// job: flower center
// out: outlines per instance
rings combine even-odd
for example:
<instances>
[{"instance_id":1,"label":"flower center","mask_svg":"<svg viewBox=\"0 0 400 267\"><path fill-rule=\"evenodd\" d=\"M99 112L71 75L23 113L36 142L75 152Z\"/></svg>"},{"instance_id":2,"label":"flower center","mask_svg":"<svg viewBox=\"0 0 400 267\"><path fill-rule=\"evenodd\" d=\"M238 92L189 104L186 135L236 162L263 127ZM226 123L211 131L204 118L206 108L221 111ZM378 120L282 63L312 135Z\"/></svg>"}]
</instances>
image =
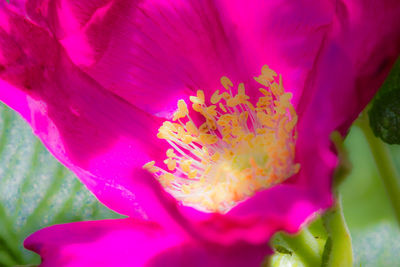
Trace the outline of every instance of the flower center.
<instances>
[{"instance_id":1,"label":"flower center","mask_svg":"<svg viewBox=\"0 0 400 267\"><path fill-rule=\"evenodd\" d=\"M159 181L165 189L184 205L190 206L203 211L224 213L228 211L239 202L248 198L258 191L272 186L283 181L299 171L300 165L294 163L297 115L290 101L292 94L284 92L281 75L277 80L277 74L266 65L264 65L260 76L253 78L264 87L259 89L260 95L255 106L249 101L250 97L246 95L244 84L240 83L237 88L237 95L232 94L233 85L230 79L225 76L221 78L221 84L225 88L224 92L216 90L211 97L207 105L203 90L197 91L197 96L191 96L192 108L204 117L204 123L198 127L189 115L189 111L184 100L178 100L178 109L173 115L172 121L165 121L159 129L157 137L165 140L172 146L166 152L165 168L156 167L154 160L142 166L152 173Z\"/></svg>"}]
</instances>

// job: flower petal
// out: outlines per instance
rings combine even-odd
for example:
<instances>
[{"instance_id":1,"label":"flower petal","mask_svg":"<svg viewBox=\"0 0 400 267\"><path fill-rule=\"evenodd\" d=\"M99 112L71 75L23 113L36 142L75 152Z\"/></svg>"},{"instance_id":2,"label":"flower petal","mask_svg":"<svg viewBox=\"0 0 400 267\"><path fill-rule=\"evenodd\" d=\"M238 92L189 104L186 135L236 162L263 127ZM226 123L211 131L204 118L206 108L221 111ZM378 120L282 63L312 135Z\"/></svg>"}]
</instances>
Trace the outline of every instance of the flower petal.
<instances>
[{"instance_id":1,"label":"flower petal","mask_svg":"<svg viewBox=\"0 0 400 267\"><path fill-rule=\"evenodd\" d=\"M314 200L323 203L329 202L328 196L331 191L331 180L320 179L322 174L332 176L336 160L332 147L329 141L331 132L337 130L344 136L348 129L382 84L392 65L400 53L400 25L396 22L400 14L400 2L391 0L381 1L366 1L351 0L337 2L336 17L331 36L319 57L311 81L312 86L309 94L303 96L302 104L298 110L300 114L299 129L299 137L297 147L298 155L306 174L299 177L310 189L316 186L318 194L314 193ZM321 174L318 169L326 169Z\"/></svg>"},{"instance_id":2,"label":"flower petal","mask_svg":"<svg viewBox=\"0 0 400 267\"><path fill-rule=\"evenodd\" d=\"M121 101L113 95L104 92L104 88L91 80L72 65L56 42L46 32L27 23L15 20L8 24L18 26L10 40L5 41L3 50L18 50L17 46L25 46L24 50L15 52L22 60L15 61L7 57L8 62L7 71L1 76L16 86L28 89L28 98L33 120L32 125L36 132L58 158L65 164L70 167L97 196L101 201L116 211L133 216L138 214L162 221L168 221L169 217L164 208L183 224L188 224L177 209L175 204L150 177L139 170L140 166L150 159L157 159L162 145L157 143L157 148L148 137L152 135L146 131L154 129L153 120L147 119L146 114ZM193 218L210 219L206 224L220 221L213 216L204 216L190 208L181 207L180 211L193 221ZM240 231L234 230L231 236L225 231L224 243L234 242ZM31 31L39 31L34 36L43 43L26 40L27 28ZM204 235L214 240L221 239L221 234L204 230ZM107 107L107 113L102 112L103 107ZM265 235L270 235L272 231L265 231ZM61 63L52 66L56 60ZM6 33L3 38L11 38ZM254 235L249 235L247 239L252 239ZM178 82L180 77L174 77ZM53 58L47 54L54 54ZM238 226L232 223L233 228ZM224 224L230 223L222 220ZM60 96L64 101L60 102ZM40 43L36 46L31 45ZM137 204L141 205L142 209Z\"/></svg>"},{"instance_id":3,"label":"flower petal","mask_svg":"<svg viewBox=\"0 0 400 267\"><path fill-rule=\"evenodd\" d=\"M227 74L237 77L246 72L246 67L241 59L240 50L234 40L228 36L217 10L212 2L184 1L88 1L83 5L81 1L64 0L55 5L31 2L29 16L49 27L65 48L72 61L107 89L134 105L153 114L164 116L176 109L177 99L186 98L198 89L215 90L221 76Z\"/></svg>"},{"instance_id":4,"label":"flower petal","mask_svg":"<svg viewBox=\"0 0 400 267\"><path fill-rule=\"evenodd\" d=\"M379 86L395 56L399 53L399 27L395 21L399 14L398 1L357 1L303 1L268 1L264 4L240 6L240 1L233 1L229 7L222 1L200 6L195 1L151 2L114 1L102 2L89 1L87 5L77 1L43 2L38 7L33 0L28 3L30 16L38 24L49 29L57 39L50 42L62 56L56 60L50 56L49 62L61 62L55 67L58 74L49 78L49 68L41 69L41 62L45 56L43 45L35 45L22 40L27 35L16 23L4 23L4 36L10 35L9 29L16 31L18 36L12 42L24 44L24 49L12 51L5 60L20 62L2 71L1 78L19 88L30 89L29 106L34 113L32 125L53 153L78 174L93 191L110 207L126 214L134 214L136 200L145 206L146 211L159 218L169 218L164 207L176 218L193 220L187 213L205 219L190 208L178 207L168 197L156 184L143 179L147 176L137 169L147 160L160 158L163 144L154 140L157 119L149 117L142 109L158 116L167 116L176 104L177 98L185 98L196 89L214 90L221 75L227 75L243 82L259 70L259 64L269 64L283 74L286 87L293 92L300 121L297 154L301 167L300 173L281 186L261 192L251 199L240 204L226 216L210 215L206 221L193 223L207 236L224 243L240 239L262 242L276 230L281 229L293 232L314 212L328 207L332 201L331 180L337 160L329 140L331 130L345 131ZM55 43L60 42L70 58L65 57L63 50ZM57 102L59 94L68 104ZM8 49L17 45L4 45L7 41L0 44ZM59 92L53 89L65 83ZM102 112L105 106L111 112ZM24 61L18 61L22 53ZM66 73L60 74L65 67ZM249 59L255 54L256 59Z\"/></svg>"},{"instance_id":5,"label":"flower petal","mask_svg":"<svg viewBox=\"0 0 400 267\"><path fill-rule=\"evenodd\" d=\"M84 5L78 0L62 0L56 5L30 1L29 15L37 22L49 28L63 45L73 62L80 67L103 86L134 105L159 116L168 116L176 107L177 100L192 95L199 89L204 89L209 97L215 89L221 88L219 81L221 76L226 75L236 84L243 82L249 83L248 93L258 92L257 85L249 82L257 75L263 65L267 64L283 75L286 87L294 93L295 104L299 100L308 74L311 70L323 42L329 32L334 12L334 6L328 1L254 1L250 4L239 1L165 1L161 0L133 1L87 1Z\"/></svg>"},{"instance_id":6,"label":"flower petal","mask_svg":"<svg viewBox=\"0 0 400 267\"><path fill-rule=\"evenodd\" d=\"M275 231L282 230L293 233L299 230L301 226L312 218L316 212L329 208L333 202L332 187L333 173L338 161L330 137L332 131L338 130L343 134L379 88L400 51L400 25L394 21L400 16L400 2L390 1L356 1L336 2L335 15L329 28L329 33L324 37L316 58L305 79L297 107L299 118L298 132L299 136L296 148L297 161L301 164L300 173L286 181L284 184L258 193L250 199L238 205L225 216L216 218L207 224L207 234L224 243L237 238L244 238L251 242L261 242L271 236ZM234 230L225 231L223 235L217 235L221 225ZM386 25L397 25L391 28ZM376 35L370 33L376 31Z\"/></svg>"},{"instance_id":7,"label":"flower petal","mask_svg":"<svg viewBox=\"0 0 400 267\"><path fill-rule=\"evenodd\" d=\"M164 203L158 200L165 194L155 179L140 175L143 164L162 155L166 149L163 142L159 142L157 138L152 134L158 125L158 121L105 90L89 77L74 66L66 56L62 48L43 30L11 12L3 13L0 8L1 19L9 18L0 28L0 86L0 99L18 111L31 125L35 133L55 156L59 160L77 174L90 190L104 203L115 211L133 216L153 216L165 221L169 216L164 210ZM147 213L138 205L140 201L146 207Z\"/></svg>"},{"instance_id":8,"label":"flower petal","mask_svg":"<svg viewBox=\"0 0 400 267\"><path fill-rule=\"evenodd\" d=\"M199 243L184 236L176 234L169 229L163 228L155 223L130 219L122 219L118 220L110 220L82 222L51 226L34 233L25 240L24 246L40 255L42 259L42 266L76 267L81 266L201 266L260 266L263 258L271 251L265 246L238 245L234 247L221 247L209 244Z\"/></svg>"},{"instance_id":9,"label":"flower petal","mask_svg":"<svg viewBox=\"0 0 400 267\"><path fill-rule=\"evenodd\" d=\"M297 231L308 218L312 218L313 213L328 208L333 201L332 190L333 173L338 161L329 137L332 131L339 130L344 136L350 125L370 100L383 81L400 52L400 26L396 21L400 15L400 2L396 1L337 1L336 16L331 31L319 53L314 66L308 75L304 90L297 109L299 115L298 138L296 149L297 160L301 165L300 173L283 184L259 193L251 199L239 205L232 210L230 216L253 215L266 220L265 229L269 229L269 221L274 222L278 221L276 229L292 232Z\"/></svg>"},{"instance_id":10,"label":"flower petal","mask_svg":"<svg viewBox=\"0 0 400 267\"><path fill-rule=\"evenodd\" d=\"M374 0L348 0L336 2L336 17L332 29L332 33L326 45L317 62L312 74L312 93L305 96L298 113L308 112L303 117L309 118L308 124L313 123L315 126L315 121L321 122L324 127L313 127L317 131L323 128L329 133L336 128L344 134L352 122L371 99L383 82L394 62L400 53L400 26L397 22L400 15L400 2L395 0L378 1ZM322 113L324 118L320 118Z\"/></svg>"},{"instance_id":11,"label":"flower petal","mask_svg":"<svg viewBox=\"0 0 400 267\"><path fill-rule=\"evenodd\" d=\"M242 1L230 1L222 0L227 20L233 23L245 54L246 63L252 63L255 67L251 73L257 73L262 65L267 64L278 73L282 75L286 91L293 92L292 103L297 106L304 91L309 89L305 87L309 74L314 68L314 64L325 44L325 40L330 34L335 11L332 1L311 1L307 0L293 1L289 0L255 1L250 2Z\"/></svg>"}]
</instances>

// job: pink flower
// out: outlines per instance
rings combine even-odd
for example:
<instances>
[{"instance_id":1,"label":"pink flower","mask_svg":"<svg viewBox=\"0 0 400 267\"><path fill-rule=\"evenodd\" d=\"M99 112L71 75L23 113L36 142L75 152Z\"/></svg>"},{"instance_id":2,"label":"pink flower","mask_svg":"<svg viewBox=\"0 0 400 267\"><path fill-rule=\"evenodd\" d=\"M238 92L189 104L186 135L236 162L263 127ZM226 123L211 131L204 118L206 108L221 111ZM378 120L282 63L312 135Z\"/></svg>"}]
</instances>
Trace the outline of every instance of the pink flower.
<instances>
[{"instance_id":1,"label":"pink flower","mask_svg":"<svg viewBox=\"0 0 400 267\"><path fill-rule=\"evenodd\" d=\"M50 151L80 178L103 204L131 219L84 222L49 227L35 233L26 240L25 246L41 255L45 266L101 266L162 265L257 266L269 250L266 242L278 230L294 233L317 212L327 209L332 203L331 182L337 158L329 138L332 131L339 130L343 135L374 94L382 82L400 50L400 27L397 21L400 11L400 4L397 0L287 1L162 1L99 0L82 2L71 0L49 1L31 0L0 3L0 99L23 116ZM240 105L227 108L227 114L249 113L249 121L237 128L231 120L229 132L240 131L236 136L247 136L255 149L238 148L223 141L223 126L214 132L204 130L205 138L197 148L207 150L196 160L194 150L188 152L195 162L186 162L182 152L168 158L164 167L165 153L174 146L157 137L157 131L164 121L172 119L178 100L183 99L188 105L199 89L204 91L206 105L216 89L223 89L219 79L224 76L229 77L234 85L231 96L225 95L225 108L238 92L237 86L243 81L250 102L239 92ZM250 170L247 183L238 185L231 180L219 188L218 182L209 187L210 179L232 175L232 164L224 169L213 156L225 148L240 158L239 163L247 163L240 171L240 181L244 180L244 171ZM266 155L253 154L263 151L264 145L255 139L256 134L262 135L263 129L273 129L272 148ZM271 102L262 111L264 115L252 108L263 95L259 90L262 83ZM209 121L208 130L225 113L218 107L220 113L209 118L204 106L198 107ZM141 167L152 160L162 168L152 174ZM202 118L189 106L189 115L199 128ZM214 170L228 169L223 175L209 175L206 171L209 166ZM206 196L212 203L202 203L201 196L211 190L215 193ZM269 179L262 186L254 185L264 175ZM271 69L282 76L285 92L281 91L280 80ZM184 130L183 138L201 138L194 133L190 136ZM162 176L168 172L175 176L169 180ZM188 115L181 101L180 113ZM229 81L223 78L222 83L229 89ZM173 144L186 145L182 138ZM263 76L255 81L264 65ZM187 182L189 176L200 183ZM279 134L281 129L286 129L283 137ZM267 164L267 168L257 168L261 164Z\"/></svg>"}]
</instances>

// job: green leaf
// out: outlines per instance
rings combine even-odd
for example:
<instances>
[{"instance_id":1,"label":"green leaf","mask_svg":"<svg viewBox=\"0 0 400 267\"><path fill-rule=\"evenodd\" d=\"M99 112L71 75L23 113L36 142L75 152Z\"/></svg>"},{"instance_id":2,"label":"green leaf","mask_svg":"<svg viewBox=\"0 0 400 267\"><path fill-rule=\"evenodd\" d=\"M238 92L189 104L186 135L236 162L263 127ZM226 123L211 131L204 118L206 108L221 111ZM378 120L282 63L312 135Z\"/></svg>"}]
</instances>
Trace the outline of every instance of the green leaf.
<instances>
[{"instance_id":1,"label":"green leaf","mask_svg":"<svg viewBox=\"0 0 400 267\"><path fill-rule=\"evenodd\" d=\"M355 256L355 262L364 267L374 267L399 266L400 237L400 230L395 225L390 222L385 222L383 221L373 225L364 229L359 229L353 232L353 240Z\"/></svg>"},{"instance_id":2,"label":"green leaf","mask_svg":"<svg viewBox=\"0 0 400 267\"><path fill-rule=\"evenodd\" d=\"M324 251L323 253L321 267L327 267L329 263L330 258L332 251L332 239L331 237L327 237L329 238L327 239L324 247Z\"/></svg>"},{"instance_id":3,"label":"green leaf","mask_svg":"<svg viewBox=\"0 0 400 267\"><path fill-rule=\"evenodd\" d=\"M334 267L338 266L347 267L353 267L353 258L352 243L349 231L344 219L341 203L340 197L337 197L336 203L332 209L325 213L322 217L324 224L328 234L328 238L325 244L324 251L322 258L322 267Z\"/></svg>"},{"instance_id":4,"label":"green leaf","mask_svg":"<svg viewBox=\"0 0 400 267\"><path fill-rule=\"evenodd\" d=\"M278 245L274 245L276 246L274 247L276 251L277 252L281 254L287 254L292 255L293 253L293 252L284 246L277 244Z\"/></svg>"},{"instance_id":5,"label":"green leaf","mask_svg":"<svg viewBox=\"0 0 400 267\"><path fill-rule=\"evenodd\" d=\"M28 125L14 112L4 105L0 103L0 266L7 266L33 264L39 264L40 260L37 255L22 248L23 240L30 234L44 227L55 224L86 220L91 220L123 217L111 211L102 205L97 200L73 174L59 163L55 159L32 133Z\"/></svg>"},{"instance_id":6,"label":"green leaf","mask_svg":"<svg viewBox=\"0 0 400 267\"><path fill-rule=\"evenodd\" d=\"M275 235L270 243L274 250L274 254L270 257L269 256L263 266L267 267L293 266L291 267L307 267L303 263L302 259L292 250L282 237L283 233L280 233Z\"/></svg>"},{"instance_id":7,"label":"green leaf","mask_svg":"<svg viewBox=\"0 0 400 267\"><path fill-rule=\"evenodd\" d=\"M268 259L269 261L266 266L276 267L285 266L311 267L315 266L319 267L321 264L322 255L327 235L323 225L321 219L317 219L310 225L295 235L290 235L283 233L279 233L274 236L270 243L275 252L273 256Z\"/></svg>"},{"instance_id":8,"label":"green leaf","mask_svg":"<svg viewBox=\"0 0 400 267\"><path fill-rule=\"evenodd\" d=\"M375 135L387 143L392 144L400 144L400 69L400 56L399 58L393 67L388 77L372 102L372 106L368 113L370 118L370 125Z\"/></svg>"},{"instance_id":9,"label":"green leaf","mask_svg":"<svg viewBox=\"0 0 400 267\"><path fill-rule=\"evenodd\" d=\"M351 234L354 257L354 266L371 267L375 267L398 266L400 246L400 233L389 200L382 182L380 178L367 142L361 130L357 127L353 126L345 142L353 167L352 172L347 179L344 180L340 187L340 191L342 199L344 215ZM400 146L391 146L390 149L398 170L400 170Z\"/></svg>"}]
</instances>

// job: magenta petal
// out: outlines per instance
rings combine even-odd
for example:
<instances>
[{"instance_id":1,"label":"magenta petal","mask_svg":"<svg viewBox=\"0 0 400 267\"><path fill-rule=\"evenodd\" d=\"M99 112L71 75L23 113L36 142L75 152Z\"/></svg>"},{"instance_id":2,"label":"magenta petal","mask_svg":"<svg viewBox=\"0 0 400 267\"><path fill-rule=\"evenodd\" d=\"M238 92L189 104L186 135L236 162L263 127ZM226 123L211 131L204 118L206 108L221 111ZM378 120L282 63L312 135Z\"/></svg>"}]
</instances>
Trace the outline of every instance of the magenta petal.
<instances>
[{"instance_id":1,"label":"magenta petal","mask_svg":"<svg viewBox=\"0 0 400 267\"><path fill-rule=\"evenodd\" d=\"M32 0L29 6L29 15L37 22L49 28L57 37L74 63L80 67L103 86L134 105L159 116L165 116L175 108L177 100L194 94L195 90L202 89L209 93L221 87L219 81L221 76L226 75L236 83L252 81L252 77L258 74L262 65L267 64L283 75L285 84L289 91L295 92L294 99L296 105L300 97L308 74L312 69L321 46L329 32L330 23L333 21L334 7L329 1L254 1L250 4L242 1L114 1L87 1L84 5L78 0L65 0L56 5L40 4ZM257 85L250 85L247 89L250 94L257 92Z\"/></svg>"},{"instance_id":2,"label":"magenta petal","mask_svg":"<svg viewBox=\"0 0 400 267\"><path fill-rule=\"evenodd\" d=\"M331 132L337 130L345 134L350 125L369 101L382 83L390 68L400 52L400 24L395 22L400 15L400 1L338 1L335 18L331 26L331 35L325 40L314 66L310 72L298 106L299 120L298 130L299 136L296 148L297 159L301 166L300 174L291 178L284 184L259 193L251 199L235 207L229 214L234 217L248 215L266 219L264 234L269 231L271 226L291 232L297 231L308 218L312 218L314 212L328 208L333 201L332 192L332 181L333 173L337 163L337 158L330 137Z\"/></svg>"},{"instance_id":3,"label":"magenta petal","mask_svg":"<svg viewBox=\"0 0 400 267\"><path fill-rule=\"evenodd\" d=\"M0 29L0 94L0 99L20 113L31 125L35 133L43 142L53 155L76 174L81 180L97 197L100 201L115 211L129 216L148 218L161 222L176 231L181 231L181 225L194 234L194 227L190 226L179 212L176 201L169 196L152 176L142 169L142 165L151 160L161 161L166 151L165 142L156 138L155 133L161 122L106 90L73 65L57 42L49 36L47 31L40 28L10 11L5 12L0 9L0 14L3 20ZM185 212L192 218L201 218L208 217L188 207Z\"/></svg>"},{"instance_id":4,"label":"magenta petal","mask_svg":"<svg viewBox=\"0 0 400 267\"><path fill-rule=\"evenodd\" d=\"M229 32L217 9L213 2L191 1L85 1L84 6L81 1L67 0L55 5L39 5L33 0L29 6L29 15L37 22L47 26L53 31L74 63L87 73L104 87L134 105L161 117L175 109L177 100L193 94L198 89L215 90L222 75L230 75L234 77L251 77L243 63L239 46L233 32Z\"/></svg>"},{"instance_id":5,"label":"magenta petal","mask_svg":"<svg viewBox=\"0 0 400 267\"><path fill-rule=\"evenodd\" d=\"M374 0L350 0L337 2L336 15L335 21L332 27L332 33L316 64L312 78L313 88L304 98L302 105L299 109L300 114L305 112L304 116L308 128L318 123L322 126L312 128L320 134L325 131L324 135L335 129L345 133L352 122L369 101L381 85L392 65L400 53L400 25L398 21L400 14L400 2L395 0L378 1ZM324 114L321 119L319 114Z\"/></svg>"},{"instance_id":6,"label":"magenta petal","mask_svg":"<svg viewBox=\"0 0 400 267\"><path fill-rule=\"evenodd\" d=\"M336 17L332 29L332 33L319 57L310 82L311 88L308 94L303 95L302 103L298 110L300 118L299 127L299 136L297 148L297 154L304 170L300 177L299 182L304 184L310 189L319 188L310 193L316 201L327 204L331 190L331 180L319 178L326 175L332 177L334 167L336 162L336 158L329 140L331 132L337 130L344 136L351 124L371 99L383 82L394 62L400 53L400 26L397 22L400 15L400 2L391 0L381 1L369 0L365 1L351 0L337 2Z\"/></svg>"},{"instance_id":7,"label":"magenta petal","mask_svg":"<svg viewBox=\"0 0 400 267\"><path fill-rule=\"evenodd\" d=\"M7 105L13 109L18 111L21 116L28 122L30 122L31 116L28 103L26 94L15 87L4 81L0 79L0 98L2 102L7 103Z\"/></svg>"},{"instance_id":8,"label":"magenta petal","mask_svg":"<svg viewBox=\"0 0 400 267\"><path fill-rule=\"evenodd\" d=\"M292 103L297 107L304 90L309 90L306 86L307 81L326 39L330 34L330 30L335 14L335 6L332 1L311 1L307 0L293 1L289 0L255 1L249 3L245 1L229 1L223 0L223 4L227 19L234 24L246 57L246 63L252 63L255 67L251 73L258 73L261 65L267 64L278 73L282 75L285 89L293 93Z\"/></svg>"},{"instance_id":9,"label":"magenta petal","mask_svg":"<svg viewBox=\"0 0 400 267\"><path fill-rule=\"evenodd\" d=\"M141 166L152 159L160 158L165 152L164 143L159 141L153 134L159 123L154 118L132 106L105 90L89 77L74 66L65 55L62 48L43 30L10 12L1 16L6 20L0 29L0 51L4 53L0 58L1 69L0 74L0 99L20 113L31 125L35 133L61 162L74 171L92 192L105 204L116 211L133 216L146 216L166 221L169 216L159 199L164 193L157 182L147 174L143 176ZM35 39L28 39L30 35ZM146 207L146 213L142 210Z\"/></svg>"},{"instance_id":10,"label":"magenta petal","mask_svg":"<svg viewBox=\"0 0 400 267\"><path fill-rule=\"evenodd\" d=\"M25 247L39 254L42 258L42 267L51 266L67 267L114 266L234 266L260 266L263 259L270 251L266 245L261 246L239 245L232 247L222 247L209 244L199 243L184 236L175 233L169 229L163 228L155 223L130 219L121 219L119 220L110 220L81 222L52 226L41 230L28 237L24 243Z\"/></svg>"},{"instance_id":11,"label":"magenta petal","mask_svg":"<svg viewBox=\"0 0 400 267\"><path fill-rule=\"evenodd\" d=\"M125 214L147 216L171 227L177 222L193 233L227 245L242 239L255 243L264 242L277 230L295 231L315 212L328 207L332 201L331 187L333 171L338 162L328 135L334 130L339 130L343 134L380 85L391 64L399 53L400 25L396 21L400 15L398 0L298 1L256 1L252 4L237 1L88 1L29 1L27 7L29 16L36 24L0 15L1 37L0 77L8 85L26 92L32 127L56 157L74 171L99 198L111 208ZM256 194L253 198L240 204L226 215L211 214L205 215L190 208L180 207L162 190L158 184L140 169L142 164L153 159L160 162L166 149L165 143L156 140L155 133L160 122L148 113L161 117L169 115L179 98L185 98L196 89L215 90L221 75L229 75L234 82L241 81L246 82L257 73L262 64L268 64L283 75L285 87L294 94L294 103L299 116L299 136L296 150L297 160L302 164L300 173L283 184ZM32 41L26 36L36 36ZM13 98L1 96L6 101Z\"/></svg>"}]
</instances>

